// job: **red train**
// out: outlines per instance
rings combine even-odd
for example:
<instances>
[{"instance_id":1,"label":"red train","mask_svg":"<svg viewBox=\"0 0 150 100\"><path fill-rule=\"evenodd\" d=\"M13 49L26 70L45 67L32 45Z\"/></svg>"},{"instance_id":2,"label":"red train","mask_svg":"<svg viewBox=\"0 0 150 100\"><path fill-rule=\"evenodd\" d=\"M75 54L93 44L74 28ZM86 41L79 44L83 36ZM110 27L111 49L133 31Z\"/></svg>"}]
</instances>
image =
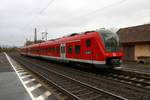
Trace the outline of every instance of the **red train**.
<instances>
[{"instance_id":1,"label":"red train","mask_svg":"<svg viewBox=\"0 0 150 100\"><path fill-rule=\"evenodd\" d=\"M102 30L94 31L90 31L79 34L77 33L72 34L68 36L57 39L35 44L27 46L24 47L20 49L22 55L26 55L31 56L40 57L48 59L55 60L63 62L72 63L91 64L97 67L102 68L112 68L115 66L119 66L121 63L121 61L123 54L120 50L119 44L119 40L118 35L108 30L103 30L105 29Z\"/></svg>"}]
</instances>

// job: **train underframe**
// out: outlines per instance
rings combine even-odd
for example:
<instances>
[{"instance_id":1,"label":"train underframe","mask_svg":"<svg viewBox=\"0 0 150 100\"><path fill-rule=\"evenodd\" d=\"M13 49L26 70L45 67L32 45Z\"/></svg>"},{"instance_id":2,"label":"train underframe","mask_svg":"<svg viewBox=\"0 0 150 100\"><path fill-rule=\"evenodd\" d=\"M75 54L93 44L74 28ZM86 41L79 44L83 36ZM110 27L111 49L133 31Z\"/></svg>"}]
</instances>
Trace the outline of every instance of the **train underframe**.
<instances>
[{"instance_id":1,"label":"train underframe","mask_svg":"<svg viewBox=\"0 0 150 100\"><path fill-rule=\"evenodd\" d=\"M94 67L102 69L113 69L115 67L119 67L121 64L121 60L120 59L122 58L116 57L110 57L106 58L105 64L101 64L91 63L82 62L72 61L62 59L58 59L47 57L39 56L25 55L26 56L30 56L31 58L31 56L35 58L41 58L54 61L60 62L67 63L73 66L80 66L86 68Z\"/></svg>"}]
</instances>

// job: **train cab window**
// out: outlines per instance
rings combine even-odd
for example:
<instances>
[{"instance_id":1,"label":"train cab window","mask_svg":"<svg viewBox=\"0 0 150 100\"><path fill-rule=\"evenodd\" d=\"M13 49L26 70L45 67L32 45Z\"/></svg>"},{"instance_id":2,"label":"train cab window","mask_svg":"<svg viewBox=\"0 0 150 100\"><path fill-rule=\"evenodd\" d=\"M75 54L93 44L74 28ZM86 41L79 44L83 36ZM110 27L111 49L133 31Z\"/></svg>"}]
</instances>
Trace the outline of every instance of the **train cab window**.
<instances>
[{"instance_id":1,"label":"train cab window","mask_svg":"<svg viewBox=\"0 0 150 100\"><path fill-rule=\"evenodd\" d=\"M76 45L75 48L75 53L78 54L80 53L80 45Z\"/></svg>"},{"instance_id":2,"label":"train cab window","mask_svg":"<svg viewBox=\"0 0 150 100\"><path fill-rule=\"evenodd\" d=\"M72 46L68 46L68 53L71 54L72 52Z\"/></svg>"},{"instance_id":3,"label":"train cab window","mask_svg":"<svg viewBox=\"0 0 150 100\"><path fill-rule=\"evenodd\" d=\"M86 46L89 47L91 46L91 41L92 40L88 39L86 41Z\"/></svg>"}]
</instances>

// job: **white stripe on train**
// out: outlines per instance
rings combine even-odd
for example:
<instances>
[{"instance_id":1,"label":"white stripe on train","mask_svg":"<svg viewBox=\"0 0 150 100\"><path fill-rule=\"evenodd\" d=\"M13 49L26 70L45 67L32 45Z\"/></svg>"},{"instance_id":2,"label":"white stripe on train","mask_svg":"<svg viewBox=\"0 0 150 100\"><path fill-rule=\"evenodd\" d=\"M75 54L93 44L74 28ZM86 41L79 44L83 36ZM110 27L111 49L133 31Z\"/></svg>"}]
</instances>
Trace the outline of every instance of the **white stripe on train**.
<instances>
[{"instance_id":1,"label":"white stripe on train","mask_svg":"<svg viewBox=\"0 0 150 100\"><path fill-rule=\"evenodd\" d=\"M79 62L93 64L106 64L106 61L102 61L90 60L79 59L69 58L64 58L51 56L40 55L39 57L41 57L48 59L61 60L66 61L66 60L70 61L74 61ZM31 54L27 54L30 56L37 56L38 57L37 55Z\"/></svg>"}]
</instances>

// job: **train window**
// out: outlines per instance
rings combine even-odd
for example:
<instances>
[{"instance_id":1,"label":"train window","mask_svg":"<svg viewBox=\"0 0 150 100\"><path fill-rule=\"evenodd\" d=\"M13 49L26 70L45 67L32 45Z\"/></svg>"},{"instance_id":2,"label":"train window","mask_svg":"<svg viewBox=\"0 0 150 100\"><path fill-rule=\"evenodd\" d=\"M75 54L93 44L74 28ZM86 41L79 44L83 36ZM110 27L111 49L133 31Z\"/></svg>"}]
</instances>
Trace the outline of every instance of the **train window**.
<instances>
[{"instance_id":1,"label":"train window","mask_svg":"<svg viewBox=\"0 0 150 100\"><path fill-rule=\"evenodd\" d=\"M53 47L53 54L55 51L55 47Z\"/></svg>"},{"instance_id":2,"label":"train window","mask_svg":"<svg viewBox=\"0 0 150 100\"><path fill-rule=\"evenodd\" d=\"M59 53L60 49L59 47L56 47L56 52Z\"/></svg>"},{"instance_id":3,"label":"train window","mask_svg":"<svg viewBox=\"0 0 150 100\"><path fill-rule=\"evenodd\" d=\"M49 48L46 48L46 52L48 53L49 52Z\"/></svg>"},{"instance_id":4,"label":"train window","mask_svg":"<svg viewBox=\"0 0 150 100\"><path fill-rule=\"evenodd\" d=\"M78 54L80 53L80 45L76 45L75 48L75 53Z\"/></svg>"},{"instance_id":5,"label":"train window","mask_svg":"<svg viewBox=\"0 0 150 100\"><path fill-rule=\"evenodd\" d=\"M68 53L71 54L72 52L72 46L68 46Z\"/></svg>"},{"instance_id":6,"label":"train window","mask_svg":"<svg viewBox=\"0 0 150 100\"><path fill-rule=\"evenodd\" d=\"M65 46L62 46L61 49L61 53L65 53Z\"/></svg>"},{"instance_id":7,"label":"train window","mask_svg":"<svg viewBox=\"0 0 150 100\"><path fill-rule=\"evenodd\" d=\"M51 46L51 52L53 52L53 48Z\"/></svg>"},{"instance_id":8,"label":"train window","mask_svg":"<svg viewBox=\"0 0 150 100\"><path fill-rule=\"evenodd\" d=\"M62 49L64 48L60 47L60 50L62 54Z\"/></svg>"},{"instance_id":9,"label":"train window","mask_svg":"<svg viewBox=\"0 0 150 100\"><path fill-rule=\"evenodd\" d=\"M48 50L50 53L51 50L49 46Z\"/></svg>"},{"instance_id":10,"label":"train window","mask_svg":"<svg viewBox=\"0 0 150 100\"><path fill-rule=\"evenodd\" d=\"M52 47L50 47L50 52L52 52Z\"/></svg>"},{"instance_id":11,"label":"train window","mask_svg":"<svg viewBox=\"0 0 150 100\"><path fill-rule=\"evenodd\" d=\"M92 40L88 39L86 41L86 46L89 47L91 46L91 41Z\"/></svg>"},{"instance_id":12,"label":"train window","mask_svg":"<svg viewBox=\"0 0 150 100\"><path fill-rule=\"evenodd\" d=\"M54 52L56 52L56 48L54 46Z\"/></svg>"}]
</instances>

